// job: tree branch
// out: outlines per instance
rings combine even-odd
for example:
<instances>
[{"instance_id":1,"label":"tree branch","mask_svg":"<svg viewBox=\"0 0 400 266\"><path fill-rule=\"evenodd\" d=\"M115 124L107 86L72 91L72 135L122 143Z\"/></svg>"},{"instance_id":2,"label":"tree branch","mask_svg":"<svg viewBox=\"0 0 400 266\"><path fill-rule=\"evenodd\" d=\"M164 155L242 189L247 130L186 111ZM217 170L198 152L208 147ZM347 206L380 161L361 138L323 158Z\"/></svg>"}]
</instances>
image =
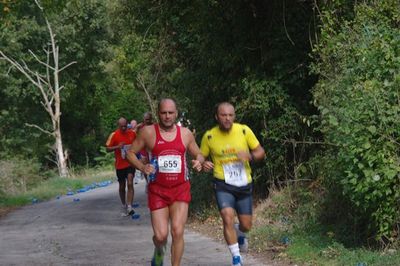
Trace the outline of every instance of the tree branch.
<instances>
[{"instance_id":1,"label":"tree branch","mask_svg":"<svg viewBox=\"0 0 400 266\"><path fill-rule=\"evenodd\" d=\"M286 27L285 10L285 1L283 1L283 22L286 35L288 39L291 43L294 47L295 45L295 44L292 40L288 32Z\"/></svg>"},{"instance_id":2,"label":"tree branch","mask_svg":"<svg viewBox=\"0 0 400 266\"><path fill-rule=\"evenodd\" d=\"M42 61L29 49L30 50L28 50L33 57L41 64L45 66L47 68L49 68L53 70L55 69L48 64Z\"/></svg>"},{"instance_id":3,"label":"tree branch","mask_svg":"<svg viewBox=\"0 0 400 266\"><path fill-rule=\"evenodd\" d=\"M12 65L18 69L16 70L18 70L30 80L34 85L39 86L37 82L26 72L24 67L19 63L15 60L6 56L0 49L0 52L1 58L5 59L7 61Z\"/></svg>"},{"instance_id":4,"label":"tree branch","mask_svg":"<svg viewBox=\"0 0 400 266\"><path fill-rule=\"evenodd\" d=\"M150 95L147 88L141 75L140 74L137 76L137 80L140 86L141 86L145 93L149 103L152 112L154 115L155 111L153 105L153 103Z\"/></svg>"},{"instance_id":5,"label":"tree branch","mask_svg":"<svg viewBox=\"0 0 400 266\"><path fill-rule=\"evenodd\" d=\"M36 128L42 132L47 134L51 136L53 136L55 135L51 132L40 127L40 126L33 124L25 123L26 126L32 127Z\"/></svg>"},{"instance_id":6,"label":"tree branch","mask_svg":"<svg viewBox=\"0 0 400 266\"><path fill-rule=\"evenodd\" d=\"M65 66L58 70L58 73L62 71L73 64L78 63L75 61L73 61L71 62Z\"/></svg>"}]
</instances>

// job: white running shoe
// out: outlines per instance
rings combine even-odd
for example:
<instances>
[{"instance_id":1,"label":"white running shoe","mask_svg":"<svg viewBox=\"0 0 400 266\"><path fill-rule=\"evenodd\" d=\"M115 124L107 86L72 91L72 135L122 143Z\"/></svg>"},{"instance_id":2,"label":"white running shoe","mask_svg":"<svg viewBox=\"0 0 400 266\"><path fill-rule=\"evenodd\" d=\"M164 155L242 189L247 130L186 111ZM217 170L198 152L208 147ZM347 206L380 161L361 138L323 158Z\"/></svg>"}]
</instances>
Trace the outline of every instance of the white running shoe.
<instances>
[{"instance_id":1,"label":"white running shoe","mask_svg":"<svg viewBox=\"0 0 400 266\"><path fill-rule=\"evenodd\" d=\"M135 212L132 207L131 205L128 205L126 213L127 213L127 216L133 215Z\"/></svg>"},{"instance_id":2,"label":"white running shoe","mask_svg":"<svg viewBox=\"0 0 400 266\"><path fill-rule=\"evenodd\" d=\"M127 211L127 206L121 206L120 213L121 211L121 216L124 217L128 216Z\"/></svg>"}]
</instances>

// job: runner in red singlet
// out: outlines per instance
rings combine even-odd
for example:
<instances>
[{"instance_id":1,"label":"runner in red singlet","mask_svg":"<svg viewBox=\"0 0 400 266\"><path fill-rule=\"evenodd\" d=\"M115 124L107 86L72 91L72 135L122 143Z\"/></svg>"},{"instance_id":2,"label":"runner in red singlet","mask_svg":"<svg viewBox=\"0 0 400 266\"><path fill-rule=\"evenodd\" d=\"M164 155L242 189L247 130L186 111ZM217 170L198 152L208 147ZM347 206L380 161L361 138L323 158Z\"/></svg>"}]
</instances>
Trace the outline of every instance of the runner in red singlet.
<instances>
[{"instance_id":1,"label":"runner in red singlet","mask_svg":"<svg viewBox=\"0 0 400 266\"><path fill-rule=\"evenodd\" d=\"M137 138L132 145L127 156L129 162L136 168L148 175L149 182L148 195L148 204L151 214L151 220L153 228L153 240L155 247L152 261L152 265L162 265L168 234L168 226L170 221L171 225L172 246L171 249L171 264L174 266L179 266L183 254L184 246L184 228L187 220L189 203L191 199L190 186L186 161L186 150L193 157L192 166L196 171L200 171L204 158L201 154L200 150L196 143L193 135L189 129L175 125L177 114L177 108L174 100L167 98L160 101L158 107L159 124L145 127L140 130ZM151 152L150 162L157 161L157 168L150 163L144 164L137 158L136 153L145 148L145 149Z\"/></svg>"}]
</instances>

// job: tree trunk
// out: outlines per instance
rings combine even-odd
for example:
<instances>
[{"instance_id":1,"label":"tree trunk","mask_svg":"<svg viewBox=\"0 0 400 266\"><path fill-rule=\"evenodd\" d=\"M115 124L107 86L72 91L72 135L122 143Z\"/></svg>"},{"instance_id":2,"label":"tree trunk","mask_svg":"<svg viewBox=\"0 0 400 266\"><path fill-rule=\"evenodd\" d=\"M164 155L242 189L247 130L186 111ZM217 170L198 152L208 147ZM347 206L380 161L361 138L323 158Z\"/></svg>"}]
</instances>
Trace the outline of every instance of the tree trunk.
<instances>
[{"instance_id":1,"label":"tree trunk","mask_svg":"<svg viewBox=\"0 0 400 266\"><path fill-rule=\"evenodd\" d=\"M69 170L68 172L67 162L68 156L66 151L64 151L62 141L61 132L59 127L55 131L55 149L57 164L60 177L67 177Z\"/></svg>"},{"instance_id":2,"label":"tree trunk","mask_svg":"<svg viewBox=\"0 0 400 266\"><path fill-rule=\"evenodd\" d=\"M49 32L50 40L49 45L45 51L47 56L47 61L45 62L41 61L35 53L29 50L30 54L34 57L39 64L45 66L45 74L41 75L38 71L31 70L22 60L22 64L4 54L4 52L0 50L0 59L4 59L17 69L28 78L28 80L38 88L41 94L42 98L41 104L50 117L52 124L52 131L47 130L37 125L25 123L28 126L34 127L54 138L54 151L56 159L51 160L58 166L59 175L62 177L68 177L68 171L67 162L68 156L67 152L63 147L60 125L61 109L61 104L60 93L63 88L59 83L59 73L71 65L76 63L75 61L71 62L63 67L59 68L59 48L56 43L55 36L51 26L46 17L44 18ZM38 7L42 10L42 9L37 0L35 0ZM53 64L49 64L51 60ZM50 73L52 73L52 77L51 79Z\"/></svg>"}]
</instances>

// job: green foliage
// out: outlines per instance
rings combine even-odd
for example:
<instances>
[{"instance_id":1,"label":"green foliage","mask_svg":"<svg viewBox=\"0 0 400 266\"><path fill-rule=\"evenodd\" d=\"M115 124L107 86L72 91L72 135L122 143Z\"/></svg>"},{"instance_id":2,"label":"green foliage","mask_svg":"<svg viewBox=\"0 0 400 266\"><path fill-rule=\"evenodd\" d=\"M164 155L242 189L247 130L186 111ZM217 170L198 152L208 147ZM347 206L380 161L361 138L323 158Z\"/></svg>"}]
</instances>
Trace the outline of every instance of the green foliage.
<instances>
[{"instance_id":1,"label":"green foliage","mask_svg":"<svg viewBox=\"0 0 400 266\"><path fill-rule=\"evenodd\" d=\"M25 192L31 188L37 183L43 180L48 178L50 173L42 170L39 164L36 160L32 159L26 159L19 157L13 157L6 160L0 160L0 194L15 194L21 192Z\"/></svg>"},{"instance_id":2,"label":"green foliage","mask_svg":"<svg viewBox=\"0 0 400 266\"><path fill-rule=\"evenodd\" d=\"M95 163L94 159L99 153L99 146L103 146L109 133L114 130L117 119L122 116L139 119L145 110L141 94L136 91L130 82L122 79L118 69L114 69L112 61L115 57L114 48L110 45L113 41L110 29L109 4L103 1L40 1L46 15L53 28L60 50L60 67L74 61L78 62L63 71L60 82L64 87L62 91L61 115L61 128L63 136L63 143L69 152L70 165L83 165ZM47 158L53 139L36 129L27 127L25 123L36 124L47 130L51 127L48 115L40 104L40 93L17 71L1 60L0 65L0 81L2 85L0 92L0 148L2 157L16 154L28 157L38 157L43 164L48 164ZM49 37L43 16L33 1L5 1L3 5L0 28L2 39L0 49L20 62L24 61L34 71L44 67L29 54L28 50L32 50L42 61L46 61L43 49L49 41Z\"/></svg>"},{"instance_id":3,"label":"green foliage","mask_svg":"<svg viewBox=\"0 0 400 266\"><path fill-rule=\"evenodd\" d=\"M207 128L214 126L213 108L219 101L233 101L237 108L238 121L250 125L267 150L269 159L266 166L261 164L255 171L258 192L266 196L267 185L283 180L293 178L294 161L291 145L284 145L287 139L307 139L312 134L301 120L301 116L311 114L315 111L309 104L311 97L309 90L315 81L308 73L306 66L308 61L310 24L312 20L312 7L307 3L291 2L287 4L279 0L265 2L221 1L159 2L149 7L148 1L120 1L115 4L112 27L116 27L116 36L122 40L117 53L117 65L126 79L131 79L139 89L136 78L142 77L152 100L165 96L172 96L176 98L181 109L196 128L198 139ZM285 18L286 27L281 24Z\"/></svg>"},{"instance_id":4,"label":"green foliage","mask_svg":"<svg viewBox=\"0 0 400 266\"><path fill-rule=\"evenodd\" d=\"M363 262L367 265L398 265L400 261L400 253L394 249L389 249L385 251L369 249L362 247L358 247L353 244L349 247L345 245L350 243L343 242L343 236L345 232L337 230L337 225L333 224L321 223L321 216L326 215L326 211L324 208L327 195L325 190L318 181L314 181L295 185L290 185L280 190L276 190L272 191L269 198L258 205L255 210L257 219L249 235L253 250L260 252L266 252L266 250L277 250L280 252L278 257L288 258L291 262L303 265L356 265ZM332 219L337 219L345 205L342 205L335 208L336 214ZM356 234L358 233L348 231L347 234Z\"/></svg>"},{"instance_id":5,"label":"green foliage","mask_svg":"<svg viewBox=\"0 0 400 266\"><path fill-rule=\"evenodd\" d=\"M96 166L99 167L109 167L113 165L115 158L114 154L106 151L106 147L102 146L101 148L100 146L100 155L94 158L94 159L96 162Z\"/></svg>"},{"instance_id":6,"label":"green foliage","mask_svg":"<svg viewBox=\"0 0 400 266\"><path fill-rule=\"evenodd\" d=\"M336 18L329 12L324 13L321 39L314 52L318 57L318 61L313 67L313 71L321 76L314 92L315 103L321 114L321 130L327 142L333 143L337 146L327 151L326 156L331 159L329 169L324 175L329 176L334 184L340 185L340 191L352 203L347 211L351 211L357 220L366 222L367 228L358 228L366 231L365 236L375 235L377 239L392 242L396 239L392 238L399 233L396 228L399 219L400 157L399 153L400 107L398 103L400 83L399 68L400 57L399 26L400 8L397 1L372 2L371 4L361 4L356 6L354 19L349 21L343 20L334 22Z\"/></svg>"},{"instance_id":7,"label":"green foliage","mask_svg":"<svg viewBox=\"0 0 400 266\"><path fill-rule=\"evenodd\" d=\"M190 206L190 214L201 220L213 215L219 215L219 214L215 200L213 186L212 177L210 174L200 173L191 173L191 188L192 200Z\"/></svg>"}]
</instances>

